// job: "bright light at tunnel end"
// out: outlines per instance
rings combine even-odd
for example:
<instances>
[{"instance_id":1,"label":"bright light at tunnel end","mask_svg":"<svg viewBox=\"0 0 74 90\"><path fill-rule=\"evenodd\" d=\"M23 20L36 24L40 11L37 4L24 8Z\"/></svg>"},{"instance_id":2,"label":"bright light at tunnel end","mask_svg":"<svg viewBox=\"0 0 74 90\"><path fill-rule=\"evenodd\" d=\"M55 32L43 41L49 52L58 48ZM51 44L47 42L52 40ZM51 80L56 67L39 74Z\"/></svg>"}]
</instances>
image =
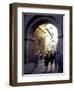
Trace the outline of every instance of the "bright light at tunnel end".
<instances>
[{"instance_id":1,"label":"bright light at tunnel end","mask_svg":"<svg viewBox=\"0 0 74 90\"><path fill-rule=\"evenodd\" d=\"M38 33L40 37L45 38L45 48L46 50L44 51L51 51L49 50L55 51L57 46L58 40L58 30L56 26L50 23L45 23L47 24L43 24L39 25L37 29L39 33ZM40 30L42 31L39 31Z\"/></svg>"}]
</instances>

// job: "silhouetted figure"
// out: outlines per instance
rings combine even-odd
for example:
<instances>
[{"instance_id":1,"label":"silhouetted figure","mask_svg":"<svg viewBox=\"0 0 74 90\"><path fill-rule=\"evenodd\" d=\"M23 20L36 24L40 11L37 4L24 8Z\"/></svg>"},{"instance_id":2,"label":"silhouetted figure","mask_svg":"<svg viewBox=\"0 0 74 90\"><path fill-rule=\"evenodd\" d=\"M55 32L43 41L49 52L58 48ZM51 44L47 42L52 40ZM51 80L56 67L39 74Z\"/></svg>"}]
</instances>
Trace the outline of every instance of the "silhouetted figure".
<instances>
[{"instance_id":1,"label":"silhouetted figure","mask_svg":"<svg viewBox=\"0 0 74 90\"><path fill-rule=\"evenodd\" d=\"M33 70L34 72L34 69L38 67L38 62L39 58L38 53L35 53L33 56L33 62L34 66Z\"/></svg>"},{"instance_id":2,"label":"silhouetted figure","mask_svg":"<svg viewBox=\"0 0 74 90\"><path fill-rule=\"evenodd\" d=\"M52 52L51 50L50 58L50 62L51 66L50 71L52 72L53 67L53 63L55 59L55 54L56 56L55 52Z\"/></svg>"},{"instance_id":3,"label":"silhouetted figure","mask_svg":"<svg viewBox=\"0 0 74 90\"><path fill-rule=\"evenodd\" d=\"M63 57L60 53L59 51L58 51L55 56L55 66L57 70L57 72L63 72Z\"/></svg>"},{"instance_id":4,"label":"silhouetted figure","mask_svg":"<svg viewBox=\"0 0 74 90\"><path fill-rule=\"evenodd\" d=\"M45 70L47 73L48 68L49 60L50 59L48 54L47 53L44 59L45 61L44 60L45 66Z\"/></svg>"},{"instance_id":5,"label":"silhouetted figure","mask_svg":"<svg viewBox=\"0 0 74 90\"><path fill-rule=\"evenodd\" d=\"M55 53L52 53L51 51L50 60L50 62L52 65L55 58Z\"/></svg>"}]
</instances>

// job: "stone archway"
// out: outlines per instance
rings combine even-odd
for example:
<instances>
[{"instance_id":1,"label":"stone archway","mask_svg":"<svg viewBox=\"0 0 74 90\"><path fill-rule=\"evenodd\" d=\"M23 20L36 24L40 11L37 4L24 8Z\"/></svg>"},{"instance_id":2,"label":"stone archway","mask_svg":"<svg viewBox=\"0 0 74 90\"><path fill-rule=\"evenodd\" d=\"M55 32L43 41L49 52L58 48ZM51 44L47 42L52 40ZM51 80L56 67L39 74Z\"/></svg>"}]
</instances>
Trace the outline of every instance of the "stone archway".
<instances>
[{"instance_id":1,"label":"stone archway","mask_svg":"<svg viewBox=\"0 0 74 90\"><path fill-rule=\"evenodd\" d=\"M63 52L62 49L60 48L60 44L62 45L63 48L63 39L62 36L63 36L63 34L61 30L62 25L61 26L57 19L54 17L53 16L39 16L35 18L33 17L28 23L26 27L26 29L25 29L26 31L25 31L25 36L24 37L25 39L24 39L24 42L25 42L25 55L24 56L25 56L25 60L27 61L25 63L28 63L32 61L32 54L33 54L34 50L33 50L33 42L34 42L34 37L33 37L34 33L37 27L42 24L47 24L47 23L50 23L53 24L54 26L57 27L58 30L58 38L59 38L58 45L57 45L57 50L59 50L61 53ZM60 49L61 49L61 50Z\"/></svg>"}]
</instances>

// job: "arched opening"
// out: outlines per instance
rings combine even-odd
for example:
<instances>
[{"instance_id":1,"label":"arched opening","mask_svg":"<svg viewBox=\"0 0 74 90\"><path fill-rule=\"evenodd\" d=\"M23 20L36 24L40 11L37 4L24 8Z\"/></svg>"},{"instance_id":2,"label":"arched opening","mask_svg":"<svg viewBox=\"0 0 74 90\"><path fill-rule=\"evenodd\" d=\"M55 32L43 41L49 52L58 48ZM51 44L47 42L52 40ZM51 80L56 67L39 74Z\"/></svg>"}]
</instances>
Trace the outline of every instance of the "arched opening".
<instances>
[{"instance_id":1,"label":"arched opening","mask_svg":"<svg viewBox=\"0 0 74 90\"><path fill-rule=\"evenodd\" d=\"M39 65L38 69L40 66L40 70L39 70L33 73L39 73L43 72L44 68L45 68L44 61L41 60L41 55L43 58L43 60L45 60L44 58L48 52L49 56L50 56L51 51L52 52L54 53L56 50L56 53L59 52L63 59L63 28L62 30L63 24L63 19L62 17L64 16L58 16L54 15L50 16L44 16L40 15L42 16L37 15L37 18L35 15L34 18L30 18L30 16L26 16L29 17L30 20L29 21L26 17L25 19L27 19L27 23L25 23L24 32L24 64L25 68L24 69L24 73L32 73L32 68L34 64L33 65L34 61L34 56L35 52L37 54L38 52L39 59L36 60L41 62L37 62L40 63L37 65ZM63 60L61 59L58 60L63 63ZM60 20L60 24L59 22ZM62 63L61 65L63 65ZM42 71L41 69L42 67Z\"/></svg>"},{"instance_id":2,"label":"arched opening","mask_svg":"<svg viewBox=\"0 0 74 90\"><path fill-rule=\"evenodd\" d=\"M40 16L42 17L38 16L37 18L33 19L30 20L24 30L25 30L24 37L24 44L25 42L24 47L24 52L25 50L24 56L25 60L24 61L25 64L28 63L32 62L32 57L33 59L32 55L34 54L34 51L35 53L38 49L40 53L40 50L43 54L47 52L48 50L49 52L51 48L52 49L56 50L57 48L57 52L59 49L59 51L62 55L63 49L62 51L63 44L62 46L63 42L63 41L62 35L63 36L62 32L63 34L62 30L61 26L62 28L62 22L61 21L63 20L59 18L59 19L61 23L61 25L59 22L58 24L58 19L57 19L53 16L54 17L49 16L45 17L46 16ZM36 36L34 36L38 33L36 32L41 32L37 34L40 34L41 33L44 35L41 36L40 37L39 42L38 40L39 44L42 40L42 42L46 41L44 46L44 43L42 47L41 45L41 47L45 48L45 51L44 49L41 51L42 48L38 48L39 46L40 45L35 44L37 45L34 44L38 42L35 40ZM41 31L45 32L46 34L45 34L42 33ZM46 39L45 41L43 38L43 37ZM47 37L46 36L46 35L47 33ZM38 36L39 38L39 35Z\"/></svg>"},{"instance_id":3,"label":"arched opening","mask_svg":"<svg viewBox=\"0 0 74 90\"><path fill-rule=\"evenodd\" d=\"M43 55L50 51L54 51L52 52L56 51L58 40L58 31L56 27L54 27L56 26L50 23L44 23L46 24L42 24L37 27L34 33L34 37L33 35L34 41L34 45L33 43L34 47L33 45L34 51L35 52L37 52L38 51L42 53Z\"/></svg>"}]
</instances>

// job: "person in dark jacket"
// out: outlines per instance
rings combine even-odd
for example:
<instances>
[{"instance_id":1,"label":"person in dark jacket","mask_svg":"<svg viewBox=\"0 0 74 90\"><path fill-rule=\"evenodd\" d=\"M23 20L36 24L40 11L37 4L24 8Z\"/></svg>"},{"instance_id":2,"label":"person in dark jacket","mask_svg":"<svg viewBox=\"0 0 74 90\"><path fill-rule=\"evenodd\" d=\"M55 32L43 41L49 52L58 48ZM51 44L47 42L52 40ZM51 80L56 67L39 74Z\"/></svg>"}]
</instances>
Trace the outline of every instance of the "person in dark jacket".
<instances>
[{"instance_id":1,"label":"person in dark jacket","mask_svg":"<svg viewBox=\"0 0 74 90\"><path fill-rule=\"evenodd\" d=\"M38 64L39 56L37 52L33 55L33 62L34 66L33 71L34 73L35 68L39 67L38 66Z\"/></svg>"},{"instance_id":2,"label":"person in dark jacket","mask_svg":"<svg viewBox=\"0 0 74 90\"><path fill-rule=\"evenodd\" d=\"M50 60L50 66L51 64L50 70L52 73L53 69L53 63L55 60L55 55L56 55L55 51L53 51L55 52L51 51Z\"/></svg>"},{"instance_id":3,"label":"person in dark jacket","mask_svg":"<svg viewBox=\"0 0 74 90\"><path fill-rule=\"evenodd\" d=\"M50 59L51 66L53 64L55 57L55 52L51 52Z\"/></svg>"},{"instance_id":4,"label":"person in dark jacket","mask_svg":"<svg viewBox=\"0 0 74 90\"><path fill-rule=\"evenodd\" d=\"M57 70L57 72L63 72L63 57L60 53L59 51L58 51L55 56L55 67Z\"/></svg>"},{"instance_id":5,"label":"person in dark jacket","mask_svg":"<svg viewBox=\"0 0 74 90\"><path fill-rule=\"evenodd\" d=\"M44 60L45 67L45 71L46 73L48 69L49 59L50 59L48 54L47 53L44 59L45 61Z\"/></svg>"}]
</instances>

